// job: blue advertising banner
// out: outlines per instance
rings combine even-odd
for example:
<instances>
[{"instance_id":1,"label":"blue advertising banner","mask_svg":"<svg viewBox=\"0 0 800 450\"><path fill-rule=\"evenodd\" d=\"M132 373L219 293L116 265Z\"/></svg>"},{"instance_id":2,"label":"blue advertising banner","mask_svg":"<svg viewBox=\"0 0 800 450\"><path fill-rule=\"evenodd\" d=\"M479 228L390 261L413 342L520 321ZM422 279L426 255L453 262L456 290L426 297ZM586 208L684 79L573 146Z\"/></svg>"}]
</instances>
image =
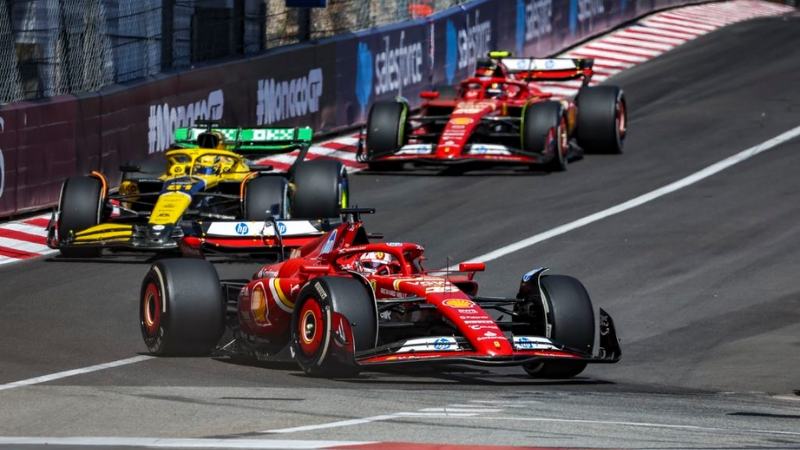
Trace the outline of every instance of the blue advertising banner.
<instances>
[{"instance_id":1,"label":"blue advertising banner","mask_svg":"<svg viewBox=\"0 0 800 450\"><path fill-rule=\"evenodd\" d=\"M337 123L343 127L366 120L369 107L375 100L387 100L400 96L412 99L419 98L419 94L430 86L431 61L429 55L429 45L428 24L426 20L417 20L398 26L382 28L369 32L357 33L348 38L339 40L336 47L337 61L337 88L336 92L337 112Z\"/></svg>"}]
</instances>

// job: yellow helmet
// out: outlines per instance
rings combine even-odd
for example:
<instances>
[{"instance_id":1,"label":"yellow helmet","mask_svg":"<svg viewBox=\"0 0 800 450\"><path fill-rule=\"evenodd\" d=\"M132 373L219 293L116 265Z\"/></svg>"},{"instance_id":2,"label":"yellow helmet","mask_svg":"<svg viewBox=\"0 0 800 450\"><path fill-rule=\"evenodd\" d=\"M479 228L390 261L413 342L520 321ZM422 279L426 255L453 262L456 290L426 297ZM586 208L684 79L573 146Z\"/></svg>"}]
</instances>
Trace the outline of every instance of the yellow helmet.
<instances>
[{"instance_id":1,"label":"yellow helmet","mask_svg":"<svg viewBox=\"0 0 800 450\"><path fill-rule=\"evenodd\" d=\"M198 175L212 175L220 173L221 165L221 160L219 156L215 155L204 155L197 158L194 168L194 173Z\"/></svg>"}]
</instances>

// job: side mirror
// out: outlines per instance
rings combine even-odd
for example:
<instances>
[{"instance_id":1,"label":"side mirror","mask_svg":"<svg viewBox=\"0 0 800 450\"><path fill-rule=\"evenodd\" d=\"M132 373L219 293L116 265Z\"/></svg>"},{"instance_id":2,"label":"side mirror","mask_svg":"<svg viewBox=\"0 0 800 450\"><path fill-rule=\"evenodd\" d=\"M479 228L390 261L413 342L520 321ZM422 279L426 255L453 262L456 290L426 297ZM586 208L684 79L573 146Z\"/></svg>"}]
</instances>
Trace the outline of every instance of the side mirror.
<instances>
[{"instance_id":1,"label":"side mirror","mask_svg":"<svg viewBox=\"0 0 800 450\"><path fill-rule=\"evenodd\" d=\"M465 263L460 263L458 271L462 272L470 272L485 271L485 263L481 262L469 262Z\"/></svg>"},{"instance_id":2,"label":"side mirror","mask_svg":"<svg viewBox=\"0 0 800 450\"><path fill-rule=\"evenodd\" d=\"M421 92L420 97L427 100L434 100L439 98L440 97L440 93L436 91L425 91Z\"/></svg>"}]
</instances>

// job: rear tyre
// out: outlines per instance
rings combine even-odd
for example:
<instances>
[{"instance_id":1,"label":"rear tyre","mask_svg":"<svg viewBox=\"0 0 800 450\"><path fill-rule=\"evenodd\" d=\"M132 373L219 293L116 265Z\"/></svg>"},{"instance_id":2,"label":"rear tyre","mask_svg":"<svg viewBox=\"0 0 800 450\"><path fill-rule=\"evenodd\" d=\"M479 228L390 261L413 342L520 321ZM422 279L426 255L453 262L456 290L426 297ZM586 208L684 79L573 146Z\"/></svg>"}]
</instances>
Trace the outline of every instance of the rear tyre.
<instances>
[{"instance_id":1,"label":"rear tyre","mask_svg":"<svg viewBox=\"0 0 800 450\"><path fill-rule=\"evenodd\" d=\"M572 277L561 275L544 275L541 279L541 285L544 292L543 302L547 302L548 312L548 322L551 326L551 332L549 338L572 349L591 354L594 345L595 323L593 306L585 288L578 280ZM587 363L583 361L549 361L522 366L530 376L535 378L554 379L570 378L578 375L586 368Z\"/></svg>"},{"instance_id":2,"label":"rear tyre","mask_svg":"<svg viewBox=\"0 0 800 450\"><path fill-rule=\"evenodd\" d=\"M224 316L225 310L217 273L212 264L204 260L188 259L168 259L159 261L152 266L144 278L141 289L139 310L142 335L150 353L159 356L199 356L209 354L216 346L224 330Z\"/></svg>"},{"instance_id":3,"label":"rear tyre","mask_svg":"<svg viewBox=\"0 0 800 450\"><path fill-rule=\"evenodd\" d=\"M59 204L59 218L57 226L59 239L63 240L73 234L99 224L101 220L104 203L102 182L96 177L70 177L63 183ZM66 247L59 249L62 256L70 258L85 258L98 257L101 252L101 248Z\"/></svg>"},{"instance_id":4,"label":"rear tyre","mask_svg":"<svg viewBox=\"0 0 800 450\"><path fill-rule=\"evenodd\" d=\"M623 92L618 86L595 86L582 88L576 99L578 111L576 135L578 143L586 152L612 154L622 153L623 146L627 131L627 109Z\"/></svg>"},{"instance_id":5,"label":"rear tyre","mask_svg":"<svg viewBox=\"0 0 800 450\"><path fill-rule=\"evenodd\" d=\"M376 346L378 327L378 318L375 300L362 283L354 279L339 277L322 277L314 279L303 287L299 293L292 320L292 344L295 356L301 368L311 376L332 378L353 377L360 373L361 367L356 363L352 352L372 349ZM353 343L349 345L342 342L340 331L349 326Z\"/></svg>"},{"instance_id":6,"label":"rear tyre","mask_svg":"<svg viewBox=\"0 0 800 450\"><path fill-rule=\"evenodd\" d=\"M563 107L559 102L548 101L528 104L523 113L522 146L523 151L541 155L549 159L545 164L545 169L553 171L565 171L568 163L567 156L569 138L565 112Z\"/></svg>"},{"instance_id":7,"label":"rear tyre","mask_svg":"<svg viewBox=\"0 0 800 450\"><path fill-rule=\"evenodd\" d=\"M345 168L340 162L331 160L304 161L295 168L293 181L296 188L292 203L292 217L298 219L319 219L340 217L340 210L349 204L349 186L347 172Z\"/></svg>"},{"instance_id":8,"label":"rear tyre","mask_svg":"<svg viewBox=\"0 0 800 450\"><path fill-rule=\"evenodd\" d=\"M376 102L371 108L368 117L366 135L367 158L371 160L377 157L394 154L407 142L407 133L406 124L408 112L408 108L406 104L399 102ZM389 169L394 170L402 168L401 164L388 162L384 163L376 162L370 164L370 168L385 170Z\"/></svg>"},{"instance_id":9,"label":"rear tyre","mask_svg":"<svg viewBox=\"0 0 800 450\"><path fill-rule=\"evenodd\" d=\"M245 186L243 208L243 219L250 221L264 221L270 216L280 220L290 218L289 184L287 180L281 177L264 176L250 179Z\"/></svg>"}]
</instances>

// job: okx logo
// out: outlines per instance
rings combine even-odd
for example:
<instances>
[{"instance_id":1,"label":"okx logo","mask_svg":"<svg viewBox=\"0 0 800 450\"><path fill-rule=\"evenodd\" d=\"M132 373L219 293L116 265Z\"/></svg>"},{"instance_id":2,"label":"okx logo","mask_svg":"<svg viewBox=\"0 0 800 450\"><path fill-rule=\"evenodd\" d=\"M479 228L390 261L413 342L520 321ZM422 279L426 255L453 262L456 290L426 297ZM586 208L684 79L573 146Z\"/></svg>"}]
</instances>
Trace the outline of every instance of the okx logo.
<instances>
[{"instance_id":1,"label":"okx logo","mask_svg":"<svg viewBox=\"0 0 800 450\"><path fill-rule=\"evenodd\" d=\"M356 88L355 90L357 99L361 108L361 114L364 115L371 96L373 80L373 60L372 53L369 49L368 45L364 42L358 43L357 59Z\"/></svg>"}]
</instances>

